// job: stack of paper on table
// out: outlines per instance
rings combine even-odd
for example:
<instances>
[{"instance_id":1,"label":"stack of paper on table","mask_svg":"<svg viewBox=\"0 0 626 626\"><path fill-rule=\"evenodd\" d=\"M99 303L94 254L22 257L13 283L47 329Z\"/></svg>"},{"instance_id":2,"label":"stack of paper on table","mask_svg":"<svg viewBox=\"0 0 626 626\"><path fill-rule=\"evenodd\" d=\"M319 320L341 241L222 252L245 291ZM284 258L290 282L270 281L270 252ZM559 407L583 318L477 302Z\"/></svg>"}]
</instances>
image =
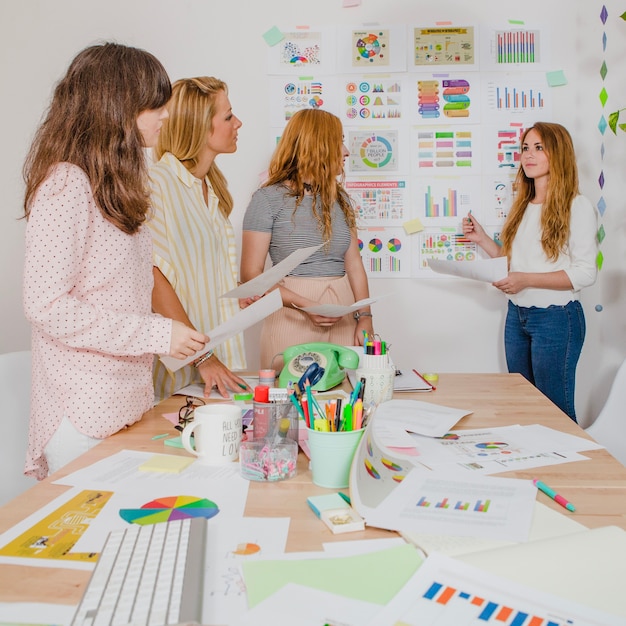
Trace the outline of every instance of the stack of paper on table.
<instances>
[{"instance_id":1,"label":"stack of paper on table","mask_svg":"<svg viewBox=\"0 0 626 626\"><path fill-rule=\"evenodd\" d=\"M513 581L589 606L626 618L626 595L623 590L626 577L626 531L616 526L607 526L565 535L511 546L476 552L455 557L460 560Z\"/></svg>"}]
</instances>

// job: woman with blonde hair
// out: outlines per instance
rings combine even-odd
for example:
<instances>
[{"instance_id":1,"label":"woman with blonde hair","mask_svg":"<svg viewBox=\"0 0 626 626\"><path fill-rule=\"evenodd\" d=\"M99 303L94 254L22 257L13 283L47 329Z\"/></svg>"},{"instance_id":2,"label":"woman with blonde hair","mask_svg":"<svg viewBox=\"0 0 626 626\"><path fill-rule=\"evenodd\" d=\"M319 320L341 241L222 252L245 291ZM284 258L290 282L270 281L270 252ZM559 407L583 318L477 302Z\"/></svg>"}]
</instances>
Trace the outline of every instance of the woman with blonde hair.
<instances>
[{"instance_id":1,"label":"woman with blonde hair","mask_svg":"<svg viewBox=\"0 0 626 626\"><path fill-rule=\"evenodd\" d=\"M597 232L597 215L589 200L579 194L577 167L572 139L567 130L559 124L539 122L524 132L521 143L522 147L521 163L516 177L517 193L501 233L501 246L488 236L472 214L463 219L464 236L480 245L491 257L508 256L509 272L506 278L493 284L509 298L505 330L505 346L508 371L522 374L576 422L574 401L576 366L581 353L585 335L585 317L579 298L581 289L593 284L596 278Z\"/></svg>"},{"instance_id":2,"label":"woman with blonde hair","mask_svg":"<svg viewBox=\"0 0 626 626\"><path fill-rule=\"evenodd\" d=\"M236 152L241 121L233 114L225 82L213 77L197 77L177 80L172 87L172 96L167 106L169 117L164 123L156 149L157 162L150 169L152 214L148 224L153 236L154 258L153 310L206 332L225 322L251 301L219 297L237 285L237 258L234 232L229 216L233 208L233 200L224 177L214 160L219 154ZM155 395L157 399L168 397L190 383L204 382L207 398L215 385L222 396L228 397L230 391L247 389L247 383L230 369L245 369L246 363L242 335L237 335L218 346L206 356L174 373L168 371L160 361L155 361L154 370Z\"/></svg>"},{"instance_id":3,"label":"woman with blonde hair","mask_svg":"<svg viewBox=\"0 0 626 626\"><path fill-rule=\"evenodd\" d=\"M321 248L291 272L279 286L284 307L265 319L261 340L261 367L281 367L275 359L287 346L308 342L327 342L343 345L363 345L363 331L373 335L372 315L368 306L353 314L337 317L327 317L301 311L303 307L326 303L350 305L369 296L368 282L359 251L354 209L342 184L345 157L349 154L343 143L342 125L337 116L319 109L304 109L293 115L286 127L270 162L267 181L254 193L244 216L242 242L241 279L246 282L263 272L268 252L274 266L296 250L321 244Z\"/></svg>"}]
</instances>

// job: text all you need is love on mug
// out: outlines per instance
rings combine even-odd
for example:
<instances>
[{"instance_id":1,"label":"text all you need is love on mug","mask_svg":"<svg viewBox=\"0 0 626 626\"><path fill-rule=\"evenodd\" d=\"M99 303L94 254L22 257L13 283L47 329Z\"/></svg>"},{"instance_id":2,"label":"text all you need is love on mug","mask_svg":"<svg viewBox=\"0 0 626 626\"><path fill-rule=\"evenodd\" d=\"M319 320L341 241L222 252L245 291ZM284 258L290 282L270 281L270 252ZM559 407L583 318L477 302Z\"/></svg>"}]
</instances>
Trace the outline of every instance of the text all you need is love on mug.
<instances>
[{"instance_id":1,"label":"text all you need is love on mug","mask_svg":"<svg viewBox=\"0 0 626 626\"><path fill-rule=\"evenodd\" d=\"M240 407L232 404L220 404L216 403L197 407L194 412L194 420L184 428L181 438L184 449L198 457L201 463L209 465L217 465L237 460L242 436L242 412ZM195 446L191 446L191 437L193 433Z\"/></svg>"}]
</instances>

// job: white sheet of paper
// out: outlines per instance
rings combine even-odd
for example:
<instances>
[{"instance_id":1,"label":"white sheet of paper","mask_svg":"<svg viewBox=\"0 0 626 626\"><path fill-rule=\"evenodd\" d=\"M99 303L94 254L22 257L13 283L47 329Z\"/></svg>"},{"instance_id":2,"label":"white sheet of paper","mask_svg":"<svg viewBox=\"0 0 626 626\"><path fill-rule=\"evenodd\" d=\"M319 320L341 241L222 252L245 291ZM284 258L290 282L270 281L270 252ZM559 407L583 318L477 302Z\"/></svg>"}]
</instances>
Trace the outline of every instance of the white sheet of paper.
<instances>
[{"instance_id":1,"label":"white sheet of paper","mask_svg":"<svg viewBox=\"0 0 626 626\"><path fill-rule=\"evenodd\" d=\"M221 295L220 297L244 298L258 296L265 294L269 289L275 285L292 271L296 267L320 248L323 244L306 248L302 248L295 251L287 257L258 276Z\"/></svg>"},{"instance_id":2,"label":"white sheet of paper","mask_svg":"<svg viewBox=\"0 0 626 626\"><path fill-rule=\"evenodd\" d=\"M340 317L352 312L354 312L363 307L371 304L377 301L380 298L369 298L358 301L352 305L345 305L323 304L300 308L293 306L308 313L311 313L328 317Z\"/></svg>"},{"instance_id":3,"label":"white sheet of paper","mask_svg":"<svg viewBox=\"0 0 626 626\"><path fill-rule=\"evenodd\" d=\"M448 407L431 403L408 399L393 399L379 405L375 412L377 422L384 422L389 426L393 425L407 431L433 437L442 437L463 417L472 413L473 411Z\"/></svg>"},{"instance_id":4,"label":"white sheet of paper","mask_svg":"<svg viewBox=\"0 0 626 626\"><path fill-rule=\"evenodd\" d=\"M431 259L428 262L430 268L434 271L438 273L473 279L490 283L496 282L506 277L508 273L507 257L497 257L492 259L477 260L469 262L462 262Z\"/></svg>"},{"instance_id":5,"label":"white sheet of paper","mask_svg":"<svg viewBox=\"0 0 626 626\"><path fill-rule=\"evenodd\" d=\"M202 356L211 349L237 334L254 325L282 307L282 300L279 290L274 290L251 305L240 311L229 320L208 331L210 339L204 349L183 360L176 359L168 356L160 356L161 360L170 371L174 372Z\"/></svg>"},{"instance_id":6,"label":"white sheet of paper","mask_svg":"<svg viewBox=\"0 0 626 626\"><path fill-rule=\"evenodd\" d=\"M289 583L248 611L236 621L231 623L235 626L256 626L260 624L271 624L275 626L291 626L295 624L302 626L318 626L322 624L340 624L344 626L357 626L365 622L382 608L378 605L307 587L293 583Z\"/></svg>"},{"instance_id":7,"label":"white sheet of paper","mask_svg":"<svg viewBox=\"0 0 626 626\"><path fill-rule=\"evenodd\" d=\"M388 529L486 538L517 542L527 541L529 537L537 491L531 480L469 475L462 476L458 473L428 472L415 470L408 473L401 482L376 509L366 515L367 525Z\"/></svg>"},{"instance_id":8,"label":"white sheet of paper","mask_svg":"<svg viewBox=\"0 0 626 626\"><path fill-rule=\"evenodd\" d=\"M450 557L435 553L429 557L393 599L367 622L367 626L392 626L396 624L436 624L440 626L454 626L478 623L480 614L486 606L495 607L505 606L513 609L513 616L533 616L542 624L550 622L553 617L560 624L566 623L581 626L617 626L623 623L623 618L607 614L597 609L581 605L574 601L511 581ZM456 591L448 601L437 602L438 598L452 588ZM432 593L434 583L441 592ZM482 602L471 602L476 597L482 598ZM510 568L515 570L516 564L511 563ZM493 622L489 619L480 623Z\"/></svg>"}]
</instances>

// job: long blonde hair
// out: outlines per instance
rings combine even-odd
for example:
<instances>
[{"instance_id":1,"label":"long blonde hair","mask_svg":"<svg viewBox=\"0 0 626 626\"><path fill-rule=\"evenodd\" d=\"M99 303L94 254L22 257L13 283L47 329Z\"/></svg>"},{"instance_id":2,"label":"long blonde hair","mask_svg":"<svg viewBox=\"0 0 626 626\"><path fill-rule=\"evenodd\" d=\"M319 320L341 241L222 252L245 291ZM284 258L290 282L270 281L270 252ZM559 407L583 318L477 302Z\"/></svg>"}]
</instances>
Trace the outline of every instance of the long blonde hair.
<instances>
[{"instance_id":1,"label":"long blonde hair","mask_svg":"<svg viewBox=\"0 0 626 626\"><path fill-rule=\"evenodd\" d=\"M185 165L186 169L191 169L197 164L200 153L206 144L207 135L213 131L213 119L216 113L215 107L217 95L222 91L227 93L227 85L218 78L204 76L177 80L172 87L172 96L167 106L169 114L163 125L155 152L158 160L166 152L170 152ZM233 211L233 198L229 191L226 179L217 165L213 162L208 173L208 178L218 198L220 211L226 218Z\"/></svg>"},{"instance_id":2,"label":"long blonde hair","mask_svg":"<svg viewBox=\"0 0 626 626\"><path fill-rule=\"evenodd\" d=\"M548 259L555 261L566 248L570 232L571 205L579 190L578 173L573 142L569 133L562 125L554 123L538 122L523 132L521 142L522 146L529 132L534 129L539 134L549 162L549 179L546 197L542 207L541 220L541 243ZM501 234L501 239L504 253L510 257L511 246L528 204L535 196L535 179L528 178L520 165L516 178L516 196Z\"/></svg>"},{"instance_id":3,"label":"long blonde hair","mask_svg":"<svg viewBox=\"0 0 626 626\"><path fill-rule=\"evenodd\" d=\"M166 104L171 94L169 78L162 64L151 54L143 50L114 43L108 42L84 48L72 61L65 75L56 86L48 112L33 141L23 168L23 175L26 186L24 205L24 217L28 218L35 193L56 163L67 162L80 167L89 179L94 199L104 217L128 235L136 233L146 218L149 206L147 170L142 137L137 125L137 117L142 111L158 109Z\"/></svg>"},{"instance_id":4,"label":"long blonde hair","mask_svg":"<svg viewBox=\"0 0 626 626\"><path fill-rule=\"evenodd\" d=\"M313 211L320 224L325 242L330 239L332 232L331 218L333 204L337 202L345 216L350 229L356 226L355 214L348 195L338 177L344 179L342 147L343 143L343 132L341 122L338 117L320 109L303 109L293 115L286 126L273 155L268 170L268 178L264 186L285 183L296 200L296 209L301 202L307 190L313 195Z\"/></svg>"}]
</instances>

